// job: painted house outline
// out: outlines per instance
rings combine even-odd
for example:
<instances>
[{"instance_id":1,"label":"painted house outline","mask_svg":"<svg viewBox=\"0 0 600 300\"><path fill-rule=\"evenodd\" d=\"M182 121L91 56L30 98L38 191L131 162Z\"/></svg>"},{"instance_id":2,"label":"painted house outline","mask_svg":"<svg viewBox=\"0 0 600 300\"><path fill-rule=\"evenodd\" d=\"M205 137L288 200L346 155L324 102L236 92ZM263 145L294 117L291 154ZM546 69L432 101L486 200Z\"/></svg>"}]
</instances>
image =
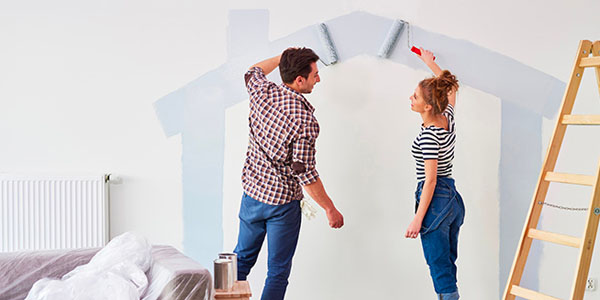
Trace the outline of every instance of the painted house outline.
<instances>
[{"instance_id":1,"label":"painted house outline","mask_svg":"<svg viewBox=\"0 0 600 300\"><path fill-rule=\"evenodd\" d=\"M227 108L247 99L242 76L250 65L267 57L274 56L289 46L300 45L312 48L322 57L326 57L314 25L306 27L280 39L269 41L269 10L232 10L229 17L228 40L228 61L158 100L154 104L157 115L167 136L182 134L182 166L184 239L183 243L186 253L209 267L215 255L222 250L223 240L222 216L225 113ZM557 111L566 85L562 81L501 54L489 50L465 40L454 39L411 26L414 44L425 46L438 53L438 61L459 76L461 83L501 98L502 114L500 177L500 223L507 222L509 217L513 220L524 220L529 204L529 200L533 192L541 163L541 141L532 141L531 136L541 136L543 117L552 118ZM326 21L341 63L359 55L376 55L394 20L362 12L355 12ZM500 235L511 241L500 246L501 287L508 273L523 224L519 222L509 228L500 228ZM424 66L406 47L406 28L389 60L416 69L426 70ZM528 145L528 151L513 147L524 143Z\"/></svg>"}]
</instances>

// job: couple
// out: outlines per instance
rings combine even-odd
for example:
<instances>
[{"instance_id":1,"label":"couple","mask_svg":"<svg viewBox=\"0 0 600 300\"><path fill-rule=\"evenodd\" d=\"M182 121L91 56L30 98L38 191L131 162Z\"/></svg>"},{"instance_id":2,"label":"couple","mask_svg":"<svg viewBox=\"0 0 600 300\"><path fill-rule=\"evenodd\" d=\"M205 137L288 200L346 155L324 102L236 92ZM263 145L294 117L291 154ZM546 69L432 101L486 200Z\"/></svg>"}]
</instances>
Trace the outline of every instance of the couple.
<instances>
[{"instance_id":1,"label":"couple","mask_svg":"<svg viewBox=\"0 0 600 300\"><path fill-rule=\"evenodd\" d=\"M301 213L300 202L303 198L303 188L325 211L331 228L341 228L344 224L344 219L327 194L316 170L315 143L319 133L319 125L313 113L315 109L302 94L311 93L315 84L320 81L316 62L319 58L310 48L289 48L280 55L260 62L252 66L245 75L245 82L250 98L249 127L249 144L242 174L243 195L239 214L240 224L238 242L234 251L238 256L238 280L245 280L256 261L266 234L268 245L268 273L261 300L276 300L284 298L301 224ZM452 300L459 298L456 282L456 267L458 234L464 218L464 205L451 177L455 138L454 111L458 81L449 71L441 69L434 61L433 52L422 49L421 59L436 76L422 80L410 97L411 109L422 116L421 130L412 145L412 154L416 162L418 184L416 192L416 213L405 234L406 238L416 238L420 234L424 253L436 291L440 299ZM283 84L279 85L267 80L266 76L278 66Z\"/></svg>"}]
</instances>

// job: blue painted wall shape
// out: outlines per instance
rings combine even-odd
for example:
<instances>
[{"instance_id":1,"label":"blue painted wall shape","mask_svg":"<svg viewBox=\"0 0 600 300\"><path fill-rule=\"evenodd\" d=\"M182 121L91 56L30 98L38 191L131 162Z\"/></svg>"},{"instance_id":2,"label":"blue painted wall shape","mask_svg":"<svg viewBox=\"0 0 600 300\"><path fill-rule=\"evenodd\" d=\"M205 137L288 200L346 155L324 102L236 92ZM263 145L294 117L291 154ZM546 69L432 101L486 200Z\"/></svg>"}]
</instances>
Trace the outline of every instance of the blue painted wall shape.
<instances>
[{"instance_id":1,"label":"blue painted wall shape","mask_svg":"<svg viewBox=\"0 0 600 300\"><path fill-rule=\"evenodd\" d=\"M288 47L300 45L312 48L322 57L326 57L315 26L309 26L275 41L268 41L268 10L232 10L229 15L228 46L228 62L156 101L155 109L167 136L182 134L184 245L185 253L209 267L216 253L223 250L222 204L225 109L248 98L241 78L249 66L258 61L277 54ZM500 287L503 289L511 265L541 164L541 134L543 117L552 118L558 109L565 86L564 82L503 55L464 40L458 40L411 26L413 43L430 49L438 54L438 62L455 73L464 84L496 96L502 100L502 118L500 176ZM341 62L359 55L375 55L394 20L362 12L355 12L325 22L332 36ZM403 34L389 60L416 69L427 69L406 47L406 34ZM536 253L542 250L534 248L527 266L536 268ZM523 278L532 289L537 286L536 278ZM278 77L269 79L280 82Z\"/></svg>"}]
</instances>

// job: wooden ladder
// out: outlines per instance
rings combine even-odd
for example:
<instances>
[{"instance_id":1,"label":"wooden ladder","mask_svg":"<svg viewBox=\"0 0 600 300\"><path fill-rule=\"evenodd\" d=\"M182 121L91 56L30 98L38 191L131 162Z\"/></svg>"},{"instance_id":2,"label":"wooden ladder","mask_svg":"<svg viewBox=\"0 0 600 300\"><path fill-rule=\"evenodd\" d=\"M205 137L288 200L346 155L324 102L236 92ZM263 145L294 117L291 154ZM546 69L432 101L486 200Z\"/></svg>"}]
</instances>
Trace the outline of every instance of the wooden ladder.
<instances>
[{"instance_id":1,"label":"wooden ladder","mask_svg":"<svg viewBox=\"0 0 600 300\"><path fill-rule=\"evenodd\" d=\"M593 42L584 39L580 43L570 79L565 92L556 126L538 180L535 192L508 280L503 297L504 300L513 300L516 296L528 299L559 300L553 297L519 286L527 260L533 239L579 248L579 255L575 280L573 284L570 299L575 300L583 299L590 264L593 252L600 214L600 164L595 176L569 174L553 172L563 140L568 125L600 125L600 115L571 115L575 100L585 68L590 67L595 68L598 86L600 90L600 41ZM587 213L587 220L583 237L574 237L540 230L536 229L545 200L550 182L556 182L581 185L593 186L592 198Z\"/></svg>"}]
</instances>

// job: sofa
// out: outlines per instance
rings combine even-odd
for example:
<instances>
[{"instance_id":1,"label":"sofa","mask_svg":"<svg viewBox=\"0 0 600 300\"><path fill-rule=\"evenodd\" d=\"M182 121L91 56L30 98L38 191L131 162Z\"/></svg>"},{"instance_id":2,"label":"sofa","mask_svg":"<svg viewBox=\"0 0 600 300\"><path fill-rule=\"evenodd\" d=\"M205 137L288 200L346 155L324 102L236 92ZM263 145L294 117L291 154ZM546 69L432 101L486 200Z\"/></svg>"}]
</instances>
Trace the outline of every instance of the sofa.
<instances>
[{"instance_id":1,"label":"sofa","mask_svg":"<svg viewBox=\"0 0 600 300\"><path fill-rule=\"evenodd\" d=\"M32 251L22 252L0 253L0 300L16 300L25 299L35 282L43 278L54 278L59 279L77 267L87 264L102 248L93 248L89 249ZM151 246L152 263L146 274L148 285L144 295L139 299L184 300L211 300L214 294L211 273L198 263L184 255L175 248L168 246Z\"/></svg>"}]
</instances>

